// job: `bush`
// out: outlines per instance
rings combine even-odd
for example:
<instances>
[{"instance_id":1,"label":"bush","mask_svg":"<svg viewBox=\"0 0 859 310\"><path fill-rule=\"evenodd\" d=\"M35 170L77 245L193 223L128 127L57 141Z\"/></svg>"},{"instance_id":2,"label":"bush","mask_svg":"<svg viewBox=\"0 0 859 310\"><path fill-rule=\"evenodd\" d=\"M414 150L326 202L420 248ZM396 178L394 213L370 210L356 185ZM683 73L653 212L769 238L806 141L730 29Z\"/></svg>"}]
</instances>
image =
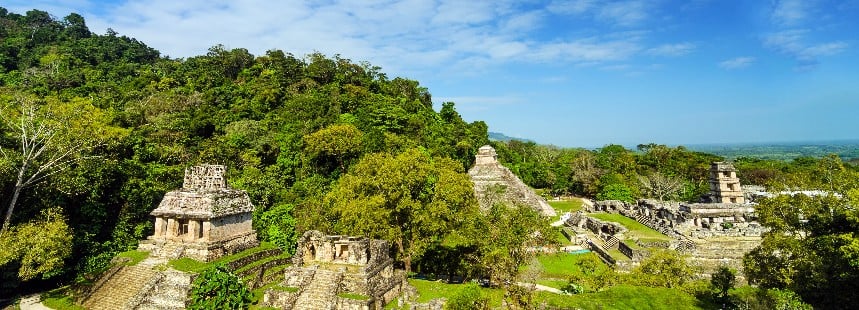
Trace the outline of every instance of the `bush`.
<instances>
[{"instance_id":1,"label":"bush","mask_svg":"<svg viewBox=\"0 0 859 310\"><path fill-rule=\"evenodd\" d=\"M292 214L294 206L290 204L284 204L275 206L261 215L261 235L262 240L274 243L280 248L291 255L295 253L295 250L299 235L295 230L296 221Z\"/></svg>"},{"instance_id":2,"label":"bush","mask_svg":"<svg viewBox=\"0 0 859 310\"><path fill-rule=\"evenodd\" d=\"M218 265L204 271L194 280L190 294L190 303L187 309L247 309L252 301L252 293L241 283L239 278L233 274L223 265Z\"/></svg>"},{"instance_id":3,"label":"bush","mask_svg":"<svg viewBox=\"0 0 859 310\"><path fill-rule=\"evenodd\" d=\"M450 298L445 305L444 309L457 310L463 310L465 309L469 310L478 309L489 309L489 298L483 295L478 285L474 283L466 284L466 287L450 297Z\"/></svg>"},{"instance_id":4,"label":"bush","mask_svg":"<svg viewBox=\"0 0 859 310\"><path fill-rule=\"evenodd\" d=\"M605 186L600 193L598 193L596 198L599 200L618 200L623 201L630 202L634 201L632 190L627 186L623 184L619 183L613 183Z\"/></svg>"}]
</instances>

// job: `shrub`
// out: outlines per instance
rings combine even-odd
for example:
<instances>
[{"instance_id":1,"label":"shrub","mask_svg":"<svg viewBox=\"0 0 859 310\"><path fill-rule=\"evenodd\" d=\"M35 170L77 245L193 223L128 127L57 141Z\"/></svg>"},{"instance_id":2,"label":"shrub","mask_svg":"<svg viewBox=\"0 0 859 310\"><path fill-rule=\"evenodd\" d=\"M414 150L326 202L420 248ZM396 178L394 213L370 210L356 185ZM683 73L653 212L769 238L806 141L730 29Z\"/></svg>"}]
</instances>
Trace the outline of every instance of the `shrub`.
<instances>
[{"instance_id":1,"label":"shrub","mask_svg":"<svg viewBox=\"0 0 859 310\"><path fill-rule=\"evenodd\" d=\"M187 309L247 309L252 301L252 293L241 283L239 278L233 274L223 265L217 265L204 271L194 280L190 294L190 304Z\"/></svg>"},{"instance_id":2,"label":"shrub","mask_svg":"<svg viewBox=\"0 0 859 310\"><path fill-rule=\"evenodd\" d=\"M444 309L457 310L488 309L489 309L489 298L483 295L478 285L474 283L466 284L466 287L450 297L450 298L445 305Z\"/></svg>"}]
</instances>

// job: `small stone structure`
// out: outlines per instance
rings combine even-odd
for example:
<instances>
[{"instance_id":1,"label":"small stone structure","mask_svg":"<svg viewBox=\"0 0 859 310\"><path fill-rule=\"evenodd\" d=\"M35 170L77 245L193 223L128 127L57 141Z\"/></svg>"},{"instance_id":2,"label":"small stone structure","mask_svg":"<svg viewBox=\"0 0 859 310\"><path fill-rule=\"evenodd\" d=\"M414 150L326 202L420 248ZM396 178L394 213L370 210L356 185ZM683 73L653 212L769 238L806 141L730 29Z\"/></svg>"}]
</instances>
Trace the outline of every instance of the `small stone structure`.
<instances>
[{"instance_id":1,"label":"small stone structure","mask_svg":"<svg viewBox=\"0 0 859 310\"><path fill-rule=\"evenodd\" d=\"M266 290L263 301L265 305L282 309L381 309L400 294L405 284L403 270L394 270L393 261L389 254L390 246L387 241L357 237L334 235L325 235L318 231L307 231L299 240L296 253L293 257L293 266L286 269L284 281L280 287Z\"/></svg>"},{"instance_id":2,"label":"small stone structure","mask_svg":"<svg viewBox=\"0 0 859 310\"><path fill-rule=\"evenodd\" d=\"M713 162L711 165L709 178L711 202L720 203L745 203L744 193L739 180L736 174L736 170L732 164L728 162Z\"/></svg>"},{"instance_id":3,"label":"small stone structure","mask_svg":"<svg viewBox=\"0 0 859 310\"><path fill-rule=\"evenodd\" d=\"M183 188L166 194L157 208L150 213L155 217L155 233L141 242L139 248L150 252L151 256L171 258L188 257L202 261L211 261L219 257L235 253L258 245L256 234L252 228L252 214L254 207L245 191L228 188L224 177L225 167L221 165L202 165L185 169Z\"/></svg>"},{"instance_id":4,"label":"small stone structure","mask_svg":"<svg viewBox=\"0 0 859 310\"><path fill-rule=\"evenodd\" d=\"M501 165L497 160L497 155L495 149L488 145L479 148L475 160L475 164L468 172L474 185L474 190L482 209L487 210L495 203L500 201L511 202L528 206L534 209L545 216L556 216L554 209L549 205L547 201L538 195L507 168Z\"/></svg>"}]
</instances>

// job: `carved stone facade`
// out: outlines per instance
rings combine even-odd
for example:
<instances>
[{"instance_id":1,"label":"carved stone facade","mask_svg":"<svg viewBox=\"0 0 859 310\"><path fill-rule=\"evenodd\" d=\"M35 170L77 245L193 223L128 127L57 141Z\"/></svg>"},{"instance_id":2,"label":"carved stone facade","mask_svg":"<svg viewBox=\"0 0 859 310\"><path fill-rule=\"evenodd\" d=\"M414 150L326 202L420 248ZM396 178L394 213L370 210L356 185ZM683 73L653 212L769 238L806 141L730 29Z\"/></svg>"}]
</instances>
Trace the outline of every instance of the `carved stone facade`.
<instances>
[{"instance_id":1,"label":"carved stone facade","mask_svg":"<svg viewBox=\"0 0 859 310\"><path fill-rule=\"evenodd\" d=\"M405 285L403 270L394 270L393 261L389 254L390 246L387 241L358 237L334 235L325 235L318 231L307 231L299 240L296 253L293 257L293 265L285 270L285 281L281 285L284 289L271 289L266 291L263 301L266 305L283 309L381 309L389 302L398 296ZM355 299L356 296L367 297Z\"/></svg>"},{"instance_id":2,"label":"carved stone facade","mask_svg":"<svg viewBox=\"0 0 859 310\"><path fill-rule=\"evenodd\" d=\"M245 191L228 188L224 177L225 167L220 165L202 165L185 169L183 189L167 192L158 207L151 213L155 218L155 233L140 243L140 249L150 251L152 256L169 258L188 257L203 261L210 261L258 245L252 225L252 214L254 207Z\"/></svg>"},{"instance_id":3,"label":"carved stone facade","mask_svg":"<svg viewBox=\"0 0 859 310\"><path fill-rule=\"evenodd\" d=\"M489 209L494 203L502 201L525 205L531 207L545 216L556 216L554 209L549 205L547 201L538 195L507 168L501 165L497 160L497 155L495 149L488 145L479 148L475 160L475 164L468 172L474 185L474 190L479 203L482 209Z\"/></svg>"},{"instance_id":4,"label":"carved stone facade","mask_svg":"<svg viewBox=\"0 0 859 310\"><path fill-rule=\"evenodd\" d=\"M745 203L744 193L739 180L736 174L736 170L732 164L728 162L712 162L710 170L710 175L709 179L711 202L720 203Z\"/></svg>"}]
</instances>

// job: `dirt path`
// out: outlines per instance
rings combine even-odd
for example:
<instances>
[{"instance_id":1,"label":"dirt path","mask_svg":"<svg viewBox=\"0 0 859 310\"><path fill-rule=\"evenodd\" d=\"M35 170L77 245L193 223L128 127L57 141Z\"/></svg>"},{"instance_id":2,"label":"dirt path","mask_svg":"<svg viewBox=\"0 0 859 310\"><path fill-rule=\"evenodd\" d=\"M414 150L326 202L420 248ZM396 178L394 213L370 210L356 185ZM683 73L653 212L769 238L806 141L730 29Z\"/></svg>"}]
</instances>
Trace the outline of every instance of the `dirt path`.
<instances>
[{"instance_id":1,"label":"dirt path","mask_svg":"<svg viewBox=\"0 0 859 310\"><path fill-rule=\"evenodd\" d=\"M45 306L41 303L39 294L34 294L22 298L19 305L21 310L49 310L52 309Z\"/></svg>"}]
</instances>

